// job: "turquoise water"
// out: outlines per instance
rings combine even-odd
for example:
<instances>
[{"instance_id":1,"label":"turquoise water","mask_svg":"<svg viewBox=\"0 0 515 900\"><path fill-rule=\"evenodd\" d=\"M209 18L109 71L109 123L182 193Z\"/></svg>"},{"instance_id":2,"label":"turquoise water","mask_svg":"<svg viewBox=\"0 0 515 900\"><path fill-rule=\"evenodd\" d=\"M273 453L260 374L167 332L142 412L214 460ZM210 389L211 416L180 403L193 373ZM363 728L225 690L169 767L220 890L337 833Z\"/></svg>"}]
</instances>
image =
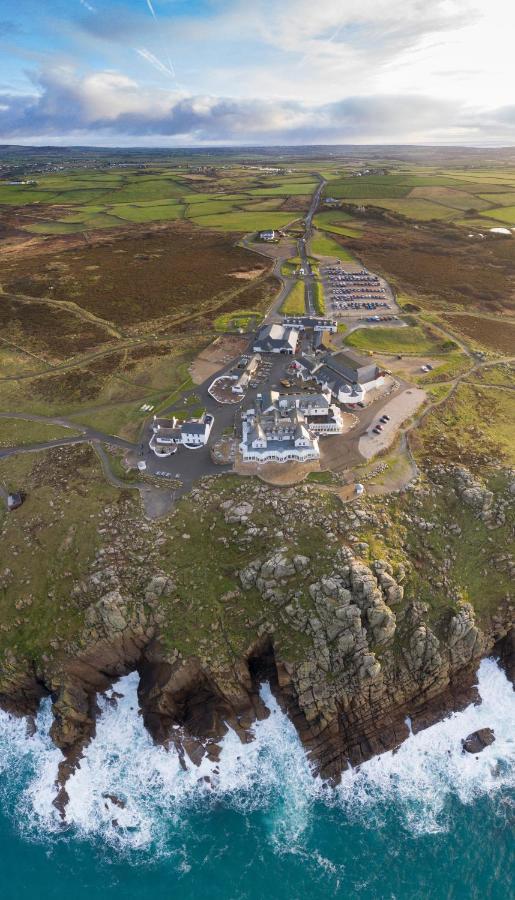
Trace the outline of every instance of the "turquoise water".
<instances>
[{"instance_id":1,"label":"turquoise water","mask_svg":"<svg viewBox=\"0 0 515 900\"><path fill-rule=\"evenodd\" d=\"M244 746L230 733L225 740L219 765L205 763L184 773L174 755L152 746L137 711L135 675L122 680L116 688L125 695L115 708L105 703L95 740L89 747L80 770L69 782L68 824L63 827L52 803L56 766L61 756L48 741L49 708L41 710L36 736L27 739L23 723L0 714L0 836L1 866L0 897L4 900L31 898L156 898L211 898L215 900L349 897L384 898L514 898L515 752L515 695L496 664L488 660L481 665L479 683L482 702L409 739L396 754L389 753L346 775L336 791L314 779L292 726L281 713L266 688L263 695L272 712L269 718L256 726L255 742ZM461 753L460 741L470 730L487 725L495 729L496 742L476 758ZM114 804L107 793L124 801L124 809Z\"/></svg>"}]
</instances>

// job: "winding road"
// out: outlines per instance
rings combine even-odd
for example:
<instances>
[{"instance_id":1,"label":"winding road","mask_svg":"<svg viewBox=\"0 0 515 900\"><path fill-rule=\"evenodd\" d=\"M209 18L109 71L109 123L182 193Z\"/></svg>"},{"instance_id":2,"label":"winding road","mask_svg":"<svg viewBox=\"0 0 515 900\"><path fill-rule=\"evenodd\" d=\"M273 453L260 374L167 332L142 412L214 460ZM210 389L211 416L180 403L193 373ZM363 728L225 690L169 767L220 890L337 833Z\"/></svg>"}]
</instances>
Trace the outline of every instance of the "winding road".
<instances>
[{"instance_id":1,"label":"winding road","mask_svg":"<svg viewBox=\"0 0 515 900\"><path fill-rule=\"evenodd\" d=\"M125 481L113 473L104 445L110 445L130 453L133 463L142 459L146 461L148 474L155 475L164 462L156 458L148 446L148 434L142 442L135 443L88 426L84 426L60 416L48 416L26 413L2 412L0 419L12 419L49 424L72 430L76 433L49 440L10 447L0 447L0 460L22 453L36 452L83 443L90 443L98 457L106 480L119 489L136 489L140 492L148 517L155 518L166 515L176 499L188 491L195 480L204 475L220 474L231 466L217 466L212 461L207 447L193 453L186 452L170 459L167 476L178 480L178 486L173 488L164 481L159 486L146 481ZM462 339L440 325L433 325L444 335L454 341L470 360L471 365L466 371L440 384L450 387L444 398L430 402L406 428L400 430L401 450L407 454L414 473L417 467L409 445L409 436L430 413L449 400L463 381L470 382L474 373L487 367L515 361L515 357L479 361L471 349ZM309 260L309 242L313 233L313 221L326 180L319 176L319 182L313 194L305 220L304 234L297 240L298 254L306 274L304 278L306 312L311 315L315 314L314 289L316 282ZM182 394L180 399L164 411L169 414L178 411L190 395L195 395L198 401L216 416L212 438L220 437L223 432L234 424L234 408L218 407L210 408L213 402L207 392L211 378ZM48 373L76 367L103 356L151 340L163 340L164 336L148 335L144 338L122 338L116 346L84 354L82 358L48 366ZM265 318L266 323L277 320L281 306L297 279L281 275L281 267L285 257L276 258L273 271L282 285ZM42 373L34 372L1 378L6 381L29 379ZM269 258L267 253L250 244L246 237L240 244ZM276 362L272 374L272 381L281 378ZM0 496L6 502L7 494L5 486L0 484ZM232 367L231 362L220 370L220 375ZM45 301L53 305L57 302L49 298ZM45 361L29 353L40 362ZM101 319L96 324L105 324Z\"/></svg>"}]
</instances>

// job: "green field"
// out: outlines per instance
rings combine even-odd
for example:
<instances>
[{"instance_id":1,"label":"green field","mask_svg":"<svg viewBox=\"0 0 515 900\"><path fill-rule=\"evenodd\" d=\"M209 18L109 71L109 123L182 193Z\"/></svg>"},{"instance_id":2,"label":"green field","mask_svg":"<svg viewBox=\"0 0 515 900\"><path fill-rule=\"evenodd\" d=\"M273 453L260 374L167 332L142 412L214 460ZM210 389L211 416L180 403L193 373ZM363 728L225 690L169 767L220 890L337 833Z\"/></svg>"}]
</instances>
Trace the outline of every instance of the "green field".
<instances>
[{"instance_id":1,"label":"green field","mask_svg":"<svg viewBox=\"0 0 515 900\"><path fill-rule=\"evenodd\" d=\"M303 315L305 312L305 287L304 283L299 281L295 283L292 289L284 301L280 310L283 315Z\"/></svg>"},{"instance_id":2,"label":"green field","mask_svg":"<svg viewBox=\"0 0 515 900\"><path fill-rule=\"evenodd\" d=\"M436 348L436 343L428 337L420 327L412 326L395 328L389 327L374 326L373 328L360 328L352 332L345 340L346 344L360 350L374 350L380 352L423 354L434 352Z\"/></svg>"},{"instance_id":3,"label":"green field","mask_svg":"<svg viewBox=\"0 0 515 900\"><path fill-rule=\"evenodd\" d=\"M486 228L485 216L505 224L515 224L515 176L511 171L493 170L483 170L462 172L458 169L447 174L429 167L419 167L411 172L407 170L389 174L331 179L324 189L324 195L341 199L343 203L358 204L367 207L379 207L418 221L445 220L452 221L463 227ZM336 217L331 220L331 213L325 211L317 216L317 227L346 235ZM478 212L478 217L474 220L473 213ZM463 218L465 211L470 217Z\"/></svg>"},{"instance_id":4,"label":"green field","mask_svg":"<svg viewBox=\"0 0 515 900\"><path fill-rule=\"evenodd\" d=\"M208 175L191 175L186 171L168 170L160 171L127 169L122 172L87 171L67 172L57 175L38 175L34 184L11 184L0 181L0 206L24 207L24 222L21 227L34 234L69 234L94 229L122 227L128 223L139 224L170 221L185 218L202 227L245 232L281 227L296 218L302 218L317 181L312 175L300 173L287 177L271 177L265 173L235 166L225 171L213 171ZM297 211L280 209L290 196L296 198ZM35 216L30 220L31 205Z\"/></svg>"},{"instance_id":5,"label":"green field","mask_svg":"<svg viewBox=\"0 0 515 900\"><path fill-rule=\"evenodd\" d=\"M248 193L252 196L258 197L263 196L265 197L278 195L284 197L300 195L311 195L315 189L316 181L309 182L288 182L275 186L251 189Z\"/></svg>"},{"instance_id":6,"label":"green field","mask_svg":"<svg viewBox=\"0 0 515 900\"><path fill-rule=\"evenodd\" d=\"M156 221L164 221L182 218L183 216L184 207L173 201L169 202L165 202L144 204L124 204L116 205L111 208L113 215L130 222L141 223Z\"/></svg>"},{"instance_id":7,"label":"green field","mask_svg":"<svg viewBox=\"0 0 515 900\"><path fill-rule=\"evenodd\" d=\"M315 231L310 243L311 251L315 256L320 257L326 256L335 257L343 261L355 261L351 253L326 234L316 230Z\"/></svg>"},{"instance_id":8,"label":"green field","mask_svg":"<svg viewBox=\"0 0 515 900\"><path fill-rule=\"evenodd\" d=\"M483 216L496 220L496 221L510 225L515 225L515 206L511 206L503 207L487 211L482 213Z\"/></svg>"},{"instance_id":9,"label":"green field","mask_svg":"<svg viewBox=\"0 0 515 900\"><path fill-rule=\"evenodd\" d=\"M362 229L350 215L350 214L340 210L335 210L319 213L314 218L314 223L315 227L323 231L342 235L348 237L359 237L362 233ZM343 224L348 221L349 225Z\"/></svg>"},{"instance_id":10,"label":"green field","mask_svg":"<svg viewBox=\"0 0 515 900\"><path fill-rule=\"evenodd\" d=\"M211 215L202 215L193 217L189 220L202 227L221 229L225 231L231 231L247 233L270 229L278 229L286 225L297 217L295 213L265 212L254 212L236 211Z\"/></svg>"},{"instance_id":11,"label":"green field","mask_svg":"<svg viewBox=\"0 0 515 900\"><path fill-rule=\"evenodd\" d=\"M452 219L457 215L456 210L439 203L435 203L428 200L414 198L384 199L380 203L376 203L376 199L373 197L369 198L364 198L354 202L364 206L378 206L396 213L399 213L407 217L422 221L428 221L432 219ZM462 215L462 209L458 212Z\"/></svg>"}]
</instances>

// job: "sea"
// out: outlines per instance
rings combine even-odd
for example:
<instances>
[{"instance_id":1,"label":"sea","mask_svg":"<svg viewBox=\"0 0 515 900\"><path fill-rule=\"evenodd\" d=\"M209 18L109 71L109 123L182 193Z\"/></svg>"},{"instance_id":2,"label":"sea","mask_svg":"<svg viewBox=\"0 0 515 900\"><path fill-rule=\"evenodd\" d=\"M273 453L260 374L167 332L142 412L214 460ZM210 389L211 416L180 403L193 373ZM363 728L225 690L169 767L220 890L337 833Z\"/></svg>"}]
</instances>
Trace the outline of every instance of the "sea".
<instances>
[{"instance_id":1,"label":"sea","mask_svg":"<svg viewBox=\"0 0 515 900\"><path fill-rule=\"evenodd\" d=\"M101 699L97 733L67 787L69 799L65 824L53 804L56 772L61 755L49 740L50 706L46 700L38 716L36 733L28 736L25 722L0 712L0 900L47 900L66 897L70 900L229 900L359 898L500 898L515 898L515 693L494 660L484 660L477 676L482 701L407 739L397 752L388 752L343 775L340 786L333 788L314 776L292 724L280 710L266 684L262 690L271 716L255 725L253 742L243 745L231 730L225 737L219 762L183 769L175 752L154 746L145 729L138 709L136 673L120 680L115 687L120 699ZM476 756L462 753L461 738L484 725L495 729L495 743Z\"/></svg>"}]
</instances>

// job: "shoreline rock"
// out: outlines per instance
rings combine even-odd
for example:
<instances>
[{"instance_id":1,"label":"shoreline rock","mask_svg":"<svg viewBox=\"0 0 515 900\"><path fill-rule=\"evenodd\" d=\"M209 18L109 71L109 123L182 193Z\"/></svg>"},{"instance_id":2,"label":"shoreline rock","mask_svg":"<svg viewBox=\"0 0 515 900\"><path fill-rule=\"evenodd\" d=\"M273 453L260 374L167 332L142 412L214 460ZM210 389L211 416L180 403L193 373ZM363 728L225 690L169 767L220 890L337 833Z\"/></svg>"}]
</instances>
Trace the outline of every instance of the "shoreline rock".
<instances>
[{"instance_id":1,"label":"shoreline rock","mask_svg":"<svg viewBox=\"0 0 515 900\"><path fill-rule=\"evenodd\" d=\"M462 739L462 745L463 751L472 754L480 753L488 746L492 744L495 740L495 733L491 728L485 727L469 734L465 739Z\"/></svg>"}]
</instances>

